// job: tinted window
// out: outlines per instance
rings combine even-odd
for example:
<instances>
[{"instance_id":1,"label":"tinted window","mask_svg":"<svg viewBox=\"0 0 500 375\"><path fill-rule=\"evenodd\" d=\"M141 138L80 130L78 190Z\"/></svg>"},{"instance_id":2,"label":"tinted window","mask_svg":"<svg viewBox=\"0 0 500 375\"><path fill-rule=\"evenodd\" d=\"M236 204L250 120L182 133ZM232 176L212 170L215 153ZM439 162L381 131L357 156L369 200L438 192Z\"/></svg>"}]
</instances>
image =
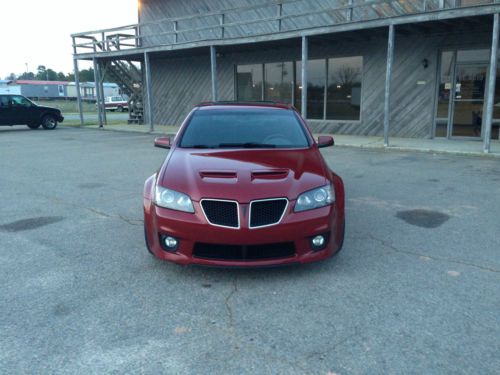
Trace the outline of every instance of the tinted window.
<instances>
[{"instance_id":1,"label":"tinted window","mask_svg":"<svg viewBox=\"0 0 500 375\"><path fill-rule=\"evenodd\" d=\"M17 106L30 107L32 103L26 98L22 96L12 96L11 98L12 104L13 106Z\"/></svg>"},{"instance_id":2,"label":"tinted window","mask_svg":"<svg viewBox=\"0 0 500 375\"><path fill-rule=\"evenodd\" d=\"M8 107L8 97L6 96L0 96L0 107Z\"/></svg>"},{"instance_id":3,"label":"tinted window","mask_svg":"<svg viewBox=\"0 0 500 375\"><path fill-rule=\"evenodd\" d=\"M210 148L253 147L300 148L309 146L305 132L295 113L291 110L267 109L246 109L242 110L232 109L228 110L215 109L211 110L199 110L195 112L185 130L180 143L180 147L191 148L191 147Z\"/></svg>"}]
</instances>

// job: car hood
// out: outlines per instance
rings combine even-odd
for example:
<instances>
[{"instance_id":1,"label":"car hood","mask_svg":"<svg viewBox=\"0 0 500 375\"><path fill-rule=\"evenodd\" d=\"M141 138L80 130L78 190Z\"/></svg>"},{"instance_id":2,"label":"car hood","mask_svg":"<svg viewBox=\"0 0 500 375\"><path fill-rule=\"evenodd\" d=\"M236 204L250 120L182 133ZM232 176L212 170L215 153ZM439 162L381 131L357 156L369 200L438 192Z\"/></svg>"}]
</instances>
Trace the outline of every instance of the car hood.
<instances>
[{"instance_id":1,"label":"car hood","mask_svg":"<svg viewBox=\"0 0 500 375\"><path fill-rule=\"evenodd\" d=\"M240 150L198 150L175 148L170 156L168 162L160 174L160 185L187 194L195 201L205 198L211 198L237 200L241 203L247 203L252 200L279 197L286 197L290 200L296 199L298 195L305 191L327 184L326 174L327 170L322 157L316 148L292 150L288 149L278 150L264 150L260 149Z\"/></svg>"},{"instance_id":2,"label":"car hood","mask_svg":"<svg viewBox=\"0 0 500 375\"><path fill-rule=\"evenodd\" d=\"M45 110L49 110L54 112L61 113L61 111L59 109L52 107L45 106L41 105L37 105L38 108Z\"/></svg>"}]
</instances>

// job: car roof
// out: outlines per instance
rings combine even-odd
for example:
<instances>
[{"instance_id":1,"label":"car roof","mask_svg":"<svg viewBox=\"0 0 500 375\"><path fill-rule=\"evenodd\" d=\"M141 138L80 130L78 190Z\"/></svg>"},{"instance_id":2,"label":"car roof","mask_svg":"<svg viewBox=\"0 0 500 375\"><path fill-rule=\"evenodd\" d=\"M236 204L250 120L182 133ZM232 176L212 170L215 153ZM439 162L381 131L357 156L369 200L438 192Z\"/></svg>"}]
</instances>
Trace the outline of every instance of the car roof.
<instances>
[{"instance_id":1,"label":"car roof","mask_svg":"<svg viewBox=\"0 0 500 375\"><path fill-rule=\"evenodd\" d=\"M292 105L278 102L268 101L218 101L216 102L203 102L195 106L201 109L209 109L236 108L240 109L243 108L266 108L285 109L287 110L295 108Z\"/></svg>"}]
</instances>

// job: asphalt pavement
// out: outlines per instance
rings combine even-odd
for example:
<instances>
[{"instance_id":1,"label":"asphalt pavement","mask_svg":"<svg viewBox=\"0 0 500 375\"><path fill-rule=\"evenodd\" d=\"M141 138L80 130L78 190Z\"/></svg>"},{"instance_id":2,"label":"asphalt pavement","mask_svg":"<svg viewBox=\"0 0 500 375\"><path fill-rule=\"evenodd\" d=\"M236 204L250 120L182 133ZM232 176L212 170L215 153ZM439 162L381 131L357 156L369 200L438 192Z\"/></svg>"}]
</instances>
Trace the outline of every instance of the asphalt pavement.
<instances>
[{"instance_id":1,"label":"asphalt pavement","mask_svg":"<svg viewBox=\"0 0 500 375\"><path fill-rule=\"evenodd\" d=\"M346 237L343 252L327 261L307 266L253 270L183 267L153 259L146 250L143 239L142 194L143 181L159 167L167 152L152 146L154 135L61 127L53 131L0 127L0 374L467 374L499 374L500 364L500 164L499 159L341 147L325 149L324 154L330 166L344 179L346 190Z\"/></svg>"}]
</instances>

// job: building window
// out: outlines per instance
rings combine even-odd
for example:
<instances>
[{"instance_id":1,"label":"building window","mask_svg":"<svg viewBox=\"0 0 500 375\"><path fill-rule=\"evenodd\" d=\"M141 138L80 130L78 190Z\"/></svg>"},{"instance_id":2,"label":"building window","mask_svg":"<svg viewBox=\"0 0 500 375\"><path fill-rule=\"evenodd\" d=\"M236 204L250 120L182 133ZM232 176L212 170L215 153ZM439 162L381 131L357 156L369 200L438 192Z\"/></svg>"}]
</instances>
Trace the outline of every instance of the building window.
<instances>
[{"instance_id":1,"label":"building window","mask_svg":"<svg viewBox=\"0 0 500 375\"><path fill-rule=\"evenodd\" d=\"M241 65L237 66L237 99L243 101L257 101L262 100L263 79L262 72L262 64L255 64L251 65Z\"/></svg>"},{"instance_id":2,"label":"building window","mask_svg":"<svg viewBox=\"0 0 500 375\"><path fill-rule=\"evenodd\" d=\"M326 80L326 59L318 59L316 60L309 60L307 66L308 85L307 98L307 117L310 119L324 119L324 113L325 88Z\"/></svg>"},{"instance_id":3,"label":"building window","mask_svg":"<svg viewBox=\"0 0 500 375\"><path fill-rule=\"evenodd\" d=\"M265 82L264 99L269 100L278 101L286 103L292 103L293 79L293 62L280 62L278 63L270 63L264 65L265 77Z\"/></svg>"},{"instance_id":4,"label":"building window","mask_svg":"<svg viewBox=\"0 0 500 375\"><path fill-rule=\"evenodd\" d=\"M343 120L360 120L361 89L362 67L362 56L355 56L357 57L331 58L328 61L328 85L327 96L326 119Z\"/></svg>"},{"instance_id":5,"label":"building window","mask_svg":"<svg viewBox=\"0 0 500 375\"><path fill-rule=\"evenodd\" d=\"M307 119L322 119L346 121L360 121L360 115L363 61L362 55L350 57L323 59L313 59L308 61ZM257 101L262 99L278 101L286 103L293 103L299 112L301 111L302 81L301 73L302 61L283 62L247 65L240 65L236 67L236 96L237 100Z\"/></svg>"}]
</instances>

